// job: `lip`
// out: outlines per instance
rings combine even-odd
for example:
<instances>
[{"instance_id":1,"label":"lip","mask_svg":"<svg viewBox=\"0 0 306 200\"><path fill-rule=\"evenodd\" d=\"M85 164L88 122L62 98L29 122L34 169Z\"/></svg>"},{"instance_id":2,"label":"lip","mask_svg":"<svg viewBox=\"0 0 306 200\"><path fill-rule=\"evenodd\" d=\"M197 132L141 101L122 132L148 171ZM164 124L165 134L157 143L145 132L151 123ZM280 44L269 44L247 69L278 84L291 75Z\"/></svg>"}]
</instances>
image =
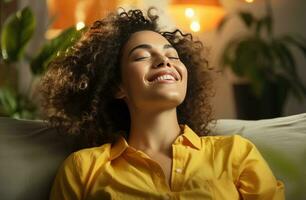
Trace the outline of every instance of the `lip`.
<instances>
[{"instance_id":1,"label":"lip","mask_svg":"<svg viewBox=\"0 0 306 200\"><path fill-rule=\"evenodd\" d=\"M175 73L172 71L166 70L168 71L160 71L154 74L147 79L150 83L154 81L157 77L165 75L170 75L174 77L175 79L175 81L179 81L180 79L179 75ZM164 80L167 82L169 81ZM172 81L173 83L173 80Z\"/></svg>"}]
</instances>

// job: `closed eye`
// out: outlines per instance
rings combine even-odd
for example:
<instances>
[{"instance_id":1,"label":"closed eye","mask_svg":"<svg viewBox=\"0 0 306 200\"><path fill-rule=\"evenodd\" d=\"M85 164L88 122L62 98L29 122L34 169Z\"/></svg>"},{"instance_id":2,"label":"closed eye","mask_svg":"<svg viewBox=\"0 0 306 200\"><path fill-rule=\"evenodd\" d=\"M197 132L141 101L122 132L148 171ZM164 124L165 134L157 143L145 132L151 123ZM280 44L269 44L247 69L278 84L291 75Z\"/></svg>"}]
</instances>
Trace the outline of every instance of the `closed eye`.
<instances>
[{"instance_id":1,"label":"closed eye","mask_svg":"<svg viewBox=\"0 0 306 200\"><path fill-rule=\"evenodd\" d=\"M178 57L172 56L168 56L169 59L173 59L178 60L180 58Z\"/></svg>"},{"instance_id":2,"label":"closed eye","mask_svg":"<svg viewBox=\"0 0 306 200\"><path fill-rule=\"evenodd\" d=\"M139 61L144 60L150 57L146 56L144 57L138 57L133 60L135 61Z\"/></svg>"}]
</instances>

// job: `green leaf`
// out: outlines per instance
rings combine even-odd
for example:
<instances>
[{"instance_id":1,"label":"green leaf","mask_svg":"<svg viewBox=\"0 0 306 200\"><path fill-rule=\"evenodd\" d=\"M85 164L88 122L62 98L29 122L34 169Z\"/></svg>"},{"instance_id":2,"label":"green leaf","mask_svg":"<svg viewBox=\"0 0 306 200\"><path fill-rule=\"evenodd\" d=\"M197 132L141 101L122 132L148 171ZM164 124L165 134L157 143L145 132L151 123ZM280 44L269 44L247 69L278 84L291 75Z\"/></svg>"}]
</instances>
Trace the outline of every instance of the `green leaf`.
<instances>
[{"instance_id":1,"label":"green leaf","mask_svg":"<svg viewBox=\"0 0 306 200\"><path fill-rule=\"evenodd\" d=\"M85 29L79 30L79 31L74 27L70 27L72 28L67 29L60 34L60 35L48 42L44 45L39 53L31 62L31 69L33 73L33 74L38 75L43 73L46 69L50 61L59 53L64 51L73 45L80 38L82 34Z\"/></svg>"},{"instance_id":2,"label":"green leaf","mask_svg":"<svg viewBox=\"0 0 306 200\"><path fill-rule=\"evenodd\" d=\"M3 87L1 88L0 89L0 104L3 109L7 115L11 115L17 108L17 104L16 95L14 91L7 87Z\"/></svg>"},{"instance_id":3,"label":"green leaf","mask_svg":"<svg viewBox=\"0 0 306 200\"><path fill-rule=\"evenodd\" d=\"M306 97L306 89L298 75L296 68L297 68L294 58L293 54L283 41L277 40L273 40L271 44L271 48L272 48L274 54L273 56L277 63L275 64L278 68L275 73L277 73L278 78L282 77L283 80L286 80L286 86L293 94L297 99L302 100L305 95Z\"/></svg>"},{"instance_id":4,"label":"green leaf","mask_svg":"<svg viewBox=\"0 0 306 200\"><path fill-rule=\"evenodd\" d=\"M15 118L33 119L37 118L37 107L26 95L18 94L17 95L15 91L8 87L3 87L1 88L0 89L0 109L2 112L3 110L5 115Z\"/></svg>"},{"instance_id":5,"label":"green leaf","mask_svg":"<svg viewBox=\"0 0 306 200\"><path fill-rule=\"evenodd\" d=\"M282 62L281 64L280 62L280 67L283 67L289 75L293 77L294 78L298 77L296 69L296 63L293 55L289 48L283 42L278 40L274 40L272 49L273 47L274 49L278 54L279 58Z\"/></svg>"},{"instance_id":6,"label":"green leaf","mask_svg":"<svg viewBox=\"0 0 306 200\"><path fill-rule=\"evenodd\" d=\"M238 14L240 18L246 26L246 27L250 28L256 20L252 14L247 12L242 11L241 10Z\"/></svg>"},{"instance_id":7,"label":"green leaf","mask_svg":"<svg viewBox=\"0 0 306 200\"><path fill-rule=\"evenodd\" d=\"M7 18L4 24L1 35L1 43L2 55L3 59L9 62L14 62L19 60L23 56L26 45L33 35L36 24L36 22L33 14L29 7L27 7L19 11Z\"/></svg>"},{"instance_id":8,"label":"green leaf","mask_svg":"<svg viewBox=\"0 0 306 200\"><path fill-rule=\"evenodd\" d=\"M272 72L274 63L273 62L273 58L271 61L272 53L269 44L264 40L257 37L250 36L248 37L238 37L231 40L226 46L223 52L222 57L223 64L227 67L231 68L234 73L239 76L248 78L251 82L252 87L255 95L260 96L264 88L264 86L267 81L275 79Z\"/></svg>"},{"instance_id":9,"label":"green leaf","mask_svg":"<svg viewBox=\"0 0 306 200\"><path fill-rule=\"evenodd\" d=\"M36 114L37 108L37 107L34 103L33 105L33 101L30 100L28 96L20 94L17 97L18 107L15 112L15 114L14 112L15 118L34 119L37 117L37 112Z\"/></svg>"},{"instance_id":10,"label":"green leaf","mask_svg":"<svg viewBox=\"0 0 306 200\"><path fill-rule=\"evenodd\" d=\"M289 45L293 45L295 47L299 48L302 52L304 55L305 57L306 55L306 39L304 37L300 36L297 35L297 36L286 35L286 36L281 37L280 40L281 41L288 43Z\"/></svg>"}]
</instances>

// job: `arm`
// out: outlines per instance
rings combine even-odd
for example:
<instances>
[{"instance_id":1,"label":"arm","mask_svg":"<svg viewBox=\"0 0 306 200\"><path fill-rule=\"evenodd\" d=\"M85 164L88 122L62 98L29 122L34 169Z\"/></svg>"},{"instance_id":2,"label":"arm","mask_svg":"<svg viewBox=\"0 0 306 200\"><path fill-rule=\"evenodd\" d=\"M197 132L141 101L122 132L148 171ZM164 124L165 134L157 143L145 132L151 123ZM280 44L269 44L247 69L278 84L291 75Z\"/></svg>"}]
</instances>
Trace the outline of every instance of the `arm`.
<instances>
[{"instance_id":1,"label":"arm","mask_svg":"<svg viewBox=\"0 0 306 200\"><path fill-rule=\"evenodd\" d=\"M236 184L237 188L243 199L248 200L281 200L285 199L284 194L284 186L282 182L276 180L270 168L257 149L254 144L247 140L243 138L239 137L240 139L237 146L238 158L238 178Z\"/></svg>"},{"instance_id":2,"label":"arm","mask_svg":"<svg viewBox=\"0 0 306 200\"><path fill-rule=\"evenodd\" d=\"M83 185L80 172L81 172L79 168L79 162L78 158L75 154L71 154L64 162L60 168L58 172L54 181L52 189L50 195L50 200L78 200L82 199L82 193Z\"/></svg>"}]
</instances>

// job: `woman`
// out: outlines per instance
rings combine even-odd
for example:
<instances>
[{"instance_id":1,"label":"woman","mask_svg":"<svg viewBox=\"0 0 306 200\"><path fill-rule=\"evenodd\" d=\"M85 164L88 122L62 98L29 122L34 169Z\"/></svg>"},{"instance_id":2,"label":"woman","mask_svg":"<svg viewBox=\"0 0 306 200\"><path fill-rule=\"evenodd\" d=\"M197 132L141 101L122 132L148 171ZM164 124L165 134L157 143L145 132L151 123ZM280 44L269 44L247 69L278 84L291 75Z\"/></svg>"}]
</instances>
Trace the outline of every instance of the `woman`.
<instances>
[{"instance_id":1,"label":"woman","mask_svg":"<svg viewBox=\"0 0 306 200\"><path fill-rule=\"evenodd\" d=\"M83 135L88 147L74 153L67 158L58 172L50 196L50 200L137 199L277 199L283 199L283 185L275 179L270 169L252 143L239 136L208 136L208 124L211 120L211 110L207 99L211 96L210 81L207 71L207 63L203 55L203 46L201 42L193 40L190 34L183 34L179 31L169 32L160 32L157 23L157 16L150 14L150 9L146 17L139 9L112 15L94 23L77 45L60 58L53 62L42 81L42 92L44 99L44 107L53 125L68 132Z\"/></svg>"}]
</instances>

